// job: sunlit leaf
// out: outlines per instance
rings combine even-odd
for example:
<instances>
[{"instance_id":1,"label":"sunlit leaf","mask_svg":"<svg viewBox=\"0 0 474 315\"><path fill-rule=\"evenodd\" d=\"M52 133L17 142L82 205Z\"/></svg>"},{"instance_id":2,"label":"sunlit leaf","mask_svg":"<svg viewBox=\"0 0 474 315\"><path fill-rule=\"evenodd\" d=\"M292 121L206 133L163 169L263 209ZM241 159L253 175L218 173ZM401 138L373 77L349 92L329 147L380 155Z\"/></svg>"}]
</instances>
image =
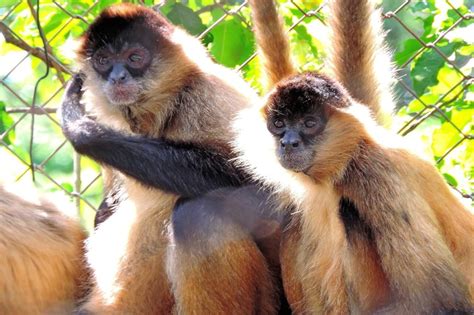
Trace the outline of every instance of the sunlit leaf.
<instances>
[{"instance_id":1,"label":"sunlit leaf","mask_svg":"<svg viewBox=\"0 0 474 315\"><path fill-rule=\"evenodd\" d=\"M0 134L2 134L7 130L14 124L14 120L13 119L6 111L6 106L4 102L0 101ZM9 131L3 139L4 142L9 145L13 143L15 140L15 133L14 129Z\"/></svg>"},{"instance_id":2,"label":"sunlit leaf","mask_svg":"<svg viewBox=\"0 0 474 315\"><path fill-rule=\"evenodd\" d=\"M66 182L62 182L64 183L61 183L62 188L66 190L67 192L72 193L74 190L74 188L72 184Z\"/></svg>"},{"instance_id":3,"label":"sunlit leaf","mask_svg":"<svg viewBox=\"0 0 474 315\"><path fill-rule=\"evenodd\" d=\"M442 156L451 148L461 139L461 135L459 133L449 122L444 122L440 128L436 129L433 133L432 144L432 148L434 155L438 157Z\"/></svg>"},{"instance_id":4,"label":"sunlit leaf","mask_svg":"<svg viewBox=\"0 0 474 315\"><path fill-rule=\"evenodd\" d=\"M0 8L7 8L12 6L18 3L21 0L2 0L0 3Z\"/></svg>"},{"instance_id":5,"label":"sunlit leaf","mask_svg":"<svg viewBox=\"0 0 474 315\"><path fill-rule=\"evenodd\" d=\"M238 19L233 17L223 21L212 30L214 40L209 49L218 62L229 67L234 67L244 62L253 52L253 37L251 32L246 28L242 24Z\"/></svg>"},{"instance_id":6,"label":"sunlit leaf","mask_svg":"<svg viewBox=\"0 0 474 315\"><path fill-rule=\"evenodd\" d=\"M203 24L199 16L192 10L186 6L180 3L175 3L171 8L171 9L166 15L175 25L179 25L183 27L190 33L193 35L198 35L203 32L207 28Z\"/></svg>"},{"instance_id":7,"label":"sunlit leaf","mask_svg":"<svg viewBox=\"0 0 474 315\"><path fill-rule=\"evenodd\" d=\"M442 174L446 181L453 186L456 187L458 186L458 184L455 178L449 174L445 173Z\"/></svg>"}]
</instances>

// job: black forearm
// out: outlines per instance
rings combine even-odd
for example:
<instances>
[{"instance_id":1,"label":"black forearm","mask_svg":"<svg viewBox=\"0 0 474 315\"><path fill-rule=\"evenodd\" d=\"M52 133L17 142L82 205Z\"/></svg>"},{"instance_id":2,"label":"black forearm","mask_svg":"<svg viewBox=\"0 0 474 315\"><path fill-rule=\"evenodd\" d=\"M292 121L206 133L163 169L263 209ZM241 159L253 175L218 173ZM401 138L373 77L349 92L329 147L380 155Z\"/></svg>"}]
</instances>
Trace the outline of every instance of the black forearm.
<instances>
[{"instance_id":1,"label":"black forearm","mask_svg":"<svg viewBox=\"0 0 474 315\"><path fill-rule=\"evenodd\" d=\"M100 163L106 164L145 184L186 197L194 197L215 189L223 187L241 185L244 174L236 168L229 162L229 158L218 153L200 148L194 145L177 143L137 136L126 135L103 126L85 116L84 106L81 104L83 77L76 74L67 88L60 110L60 117L64 135L71 143L77 152L88 156Z\"/></svg>"},{"instance_id":2,"label":"black forearm","mask_svg":"<svg viewBox=\"0 0 474 315\"><path fill-rule=\"evenodd\" d=\"M106 128L100 127L91 120L86 126L82 125L64 132L74 147L80 154L84 154L101 163L109 165L147 185L187 197L197 196L220 187L233 186L239 186L242 182L243 174L228 161L228 157L206 150L198 148L192 145L172 143L160 140L136 136L128 136Z\"/></svg>"}]
</instances>

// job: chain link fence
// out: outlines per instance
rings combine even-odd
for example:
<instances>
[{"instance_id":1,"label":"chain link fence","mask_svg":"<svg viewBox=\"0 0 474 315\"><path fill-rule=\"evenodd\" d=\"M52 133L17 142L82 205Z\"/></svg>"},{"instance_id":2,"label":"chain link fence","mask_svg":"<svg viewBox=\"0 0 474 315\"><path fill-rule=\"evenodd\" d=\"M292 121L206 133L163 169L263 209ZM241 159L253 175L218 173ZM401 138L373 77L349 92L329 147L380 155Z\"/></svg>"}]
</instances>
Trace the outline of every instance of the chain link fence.
<instances>
[{"instance_id":1,"label":"chain link fence","mask_svg":"<svg viewBox=\"0 0 474 315\"><path fill-rule=\"evenodd\" d=\"M118 1L87 1L39 0L8 0L0 6L0 105L0 119L0 168L4 181L33 180L45 190L61 190L70 196L82 217L91 216L100 202L102 185L98 166L91 161L75 154L61 133L55 112L68 79L74 70L74 42L103 7ZM471 26L472 13L468 3L457 1L436 1L436 5L443 8L445 15L441 18L427 11L430 2L435 6L434 1L386 1L383 8L386 26L393 41L403 38L404 46L392 45L396 53L399 72L396 92L403 117L397 120L396 131L404 136L424 137L429 132L449 134L448 142L430 144L439 151L434 156L441 169L451 155L461 156L466 160L471 159L473 134L472 117L474 110L472 104L472 46L452 35ZM185 24L198 16L198 28L186 27L205 43L212 46L211 54L221 38L219 28L231 20L251 34L251 24L247 1L191 1L154 3L150 1L135 2L162 11L174 22ZM320 1L280 1L294 50L301 52L306 44L305 36L318 40L315 31L325 30L326 5ZM465 198L472 198L472 173L472 161L445 176L453 187ZM253 46L252 51L236 64L231 64L258 88L258 64ZM307 48L298 61L302 69L321 69L324 52L316 46ZM430 88L424 80L431 81L430 72L443 70L442 65L447 67L442 81L438 72ZM425 23L438 24L442 31L426 34L430 26ZM227 54L235 53L239 46L230 45L222 50ZM413 12L422 14L417 26L412 23ZM300 34L294 43L293 32ZM439 90L433 94L433 86ZM433 125L433 119L439 123Z\"/></svg>"}]
</instances>

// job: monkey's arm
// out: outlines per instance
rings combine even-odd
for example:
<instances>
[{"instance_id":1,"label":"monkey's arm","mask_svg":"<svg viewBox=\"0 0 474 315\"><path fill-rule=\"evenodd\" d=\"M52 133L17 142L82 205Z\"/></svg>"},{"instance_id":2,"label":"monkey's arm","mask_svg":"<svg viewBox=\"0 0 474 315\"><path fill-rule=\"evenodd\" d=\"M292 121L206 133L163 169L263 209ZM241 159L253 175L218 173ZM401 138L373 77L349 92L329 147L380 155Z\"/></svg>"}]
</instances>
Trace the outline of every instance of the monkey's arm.
<instances>
[{"instance_id":1,"label":"monkey's arm","mask_svg":"<svg viewBox=\"0 0 474 315\"><path fill-rule=\"evenodd\" d=\"M379 175L361 177L356 174L351 177L352 187L346 191L354 203L353 211L361 214L362 221L368 226L379 255L381 264L396 298L396 302L402 313L417 310L423 310L429 313L441 311L466 310L471 308L466 282L459 271L453 256L446 243L437 221L427 201L406 182L416 182L417 178L410 178L411 174L401 175L390 170L397 168L393 165L385 164L383 173L378 171ZM371 163L372 167L384 163L379 160ZM410 161L414 164L418 161Z\"/></svg>"},{"instance_id":2,"label":"monkey's arm","mask_svg":"<svg viewBox=\"0 0 474 315\"><path fill-rule=\"evenodd\" d=\"M109 165L147 185L187 197L194 197L221 187L232 186L240 186L244 178L244 174L228 161L229 157L188 144L180 143L173 143L163 140L154 139L138 136L129 136L105 127L86 117L83 106L80 104L82 83L82 78L76 75L68 87L60 110L61 124L65 135L78 153L86 155L100 163Z\"/></svg>"}]
</instances>

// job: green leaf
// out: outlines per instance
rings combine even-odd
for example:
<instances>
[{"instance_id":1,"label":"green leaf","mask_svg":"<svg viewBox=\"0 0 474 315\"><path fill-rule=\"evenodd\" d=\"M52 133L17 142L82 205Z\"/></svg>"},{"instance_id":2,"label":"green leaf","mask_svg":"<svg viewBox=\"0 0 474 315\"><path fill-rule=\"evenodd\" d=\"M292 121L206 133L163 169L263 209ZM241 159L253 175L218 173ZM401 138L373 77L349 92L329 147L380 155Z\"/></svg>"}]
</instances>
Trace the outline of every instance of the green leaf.
<instances>
[{"instance_id":1,"label":"green leaf","mask_svg":"<svg viewBox=\"0 0 474 315\"><path fill-rule=\"evenodd\" d=\"M438 95L428 94L424 94L418 99L419 98L412 99L414 100L410 102L407 107L407 112L410 113L415 113L419 112L425 108L425 103L427 106L435 104L438 99Z\"/></svg>"},{"instance_id":2,"label":"green leaf","mask_svg":"<svg viewBox=\"0 0 474 315\"><path fill-rule=\"evenodd\" d=\"M465 44L457 50L458 53L465 56L470 56L474 55L474 45L471 45Z\"/></svg>"},{"instance_id":3,"label":"green leaf","mask_svg":"<svg viewBox=\"0 0 474 315\"><path fill-rule=\"evenodd\" d=\"M295 32L291 35L292 41L295 45L292 46L293 53L297 58L299 64L304 64L311 60L313 64L320 58L318 52L317 47L314 45L313 38L308 32L307 27L301 24L296 26L294 30Z\"/></svg>"},{"instance_id":4,"label":"green leaf","mask_svg":"<svg viewBox=\"0 0 474 315\"><path fill-rule=\"evenodd\" d=\"M244 62L253 52L253 35L241 22L234 17L224 21L218 25L211 31L214 37L214 41L211 45L210 50L212 54L220 64L230 67L234 67Z\"/></svg>"},{"instance_id":5,"label":"green leaf","mask_svg":"<svg viewBox=\"0 0 474 315\"><path fill-rule=\"evenodd\" d=\"M448 122L444 122L441 127L437 129L433 132L432 143L431 147L435 156L439 157L443 155L457 143L461 138L459 132Z\"/></svg>"},{"instance_id":6,"label":"green leaf","mask_svg":"<svg viewBox=\"0 0 474 315\"><path fill-rule=\"evenodd\" d=\"M469 133L470 129L474 124L474 119L473 121L474 113L474 109L467 109L459 110L453 109L451 113L451 117L450 118L453 124L455 125L461 130L468 129L464 132Z\"/></svg>"},{"instance_id":7,"label":"green leaf","mask_svg":"<svg viewBox=\"0 0 474 315\"><path fill-rule=\"evenodd\" d=\"M443 95L449 91L464 78L457 70L447 66L443 66L439 71L437 77L438 84L434 86L430 89L433 94L439 95ZM463 89L462 85L459 85L451 91L444 99L449 99L460 93Z\"/></svg>"},{"instance_id":8,"label":"green leaf","mask_svg":"<svg viewBox=\"0 0 474 315\"><path fill-rule=\"evenodd\" d=\"M74 191L73 185L69 183L65 182L64 182L62 183L61 184L62 188L68 192L71 193Z\"/></svg>"},{"instance_id":9,"label":"green leaf","mask_svg":"<svg viewBox=\"0 0 474 315\"><path fill-rule=\"evenodd\" d=\"M14 122L13 118L6 112L6 106L4 102L0 101L0 134L2 134L12 126ZM4 138L4 142L9 145L13 143L15 139L15 134L14 129L10 130Z\"/></svg>"},{"instance_id":10,"label":"green leaf","mask_svg":"<svg viewBox=\"0 0 474 315\"><path fill-rule=\"evenodd\" d=\"M453 186L456 187L458 186L458 183L454 177L447 173L444 173L442 174L446 181Z\"/></svg>"},{"instance_id":11,"label":"green leaf","mask_svg":"<svg viewBox=\"0 0 474 315\"><path fill-rule=\"evenodd\" d=\"M438 71L442 68L445 63L445 61L441 55L434 49L428 49L416 59L410 75L413 81L413 85L415 92L419 95L423 94L429 86L432 86L438 83ZM446 57L449 57L455 50L458 47L459 43L452 43L440 42L438 48Z\"/></svg>"},{"instance_id":12,"label":"green leaf","mask_svg":"<svg viewBox=\"0 0 474 315\"><path fill-rule=\"evenodd\" d=\"M16 4L20 0L2 0L0 3L0 8L5 8L10 7Z\"/></svg>"},{"instance_id":13,"label":"green leaf","mask_svg":"<svg viewBox=\"0 0 474 315\"><path fill-rule=\"evenodd\" d=\"M181 26L187 30L190 34L194 35L198 35L203 32L206 28L202 22L199 16L191 9L180 3L175 3L171 8L171 9L166 15L173 24Z\"/></svg>"},{"instance_id":14,"label":"green leaf","mask_svg":"<svg viewBox=\"0 0 474 315\"><path fill-rule=\"evenodd\" d=\"M414 55L415 52L419 50L422 46L418 40L414 39L409 39L404 42L403 50L400 51L396 53L395 57L395 61L398 66L401 66Z\"/></svg>"}]
</instances>

